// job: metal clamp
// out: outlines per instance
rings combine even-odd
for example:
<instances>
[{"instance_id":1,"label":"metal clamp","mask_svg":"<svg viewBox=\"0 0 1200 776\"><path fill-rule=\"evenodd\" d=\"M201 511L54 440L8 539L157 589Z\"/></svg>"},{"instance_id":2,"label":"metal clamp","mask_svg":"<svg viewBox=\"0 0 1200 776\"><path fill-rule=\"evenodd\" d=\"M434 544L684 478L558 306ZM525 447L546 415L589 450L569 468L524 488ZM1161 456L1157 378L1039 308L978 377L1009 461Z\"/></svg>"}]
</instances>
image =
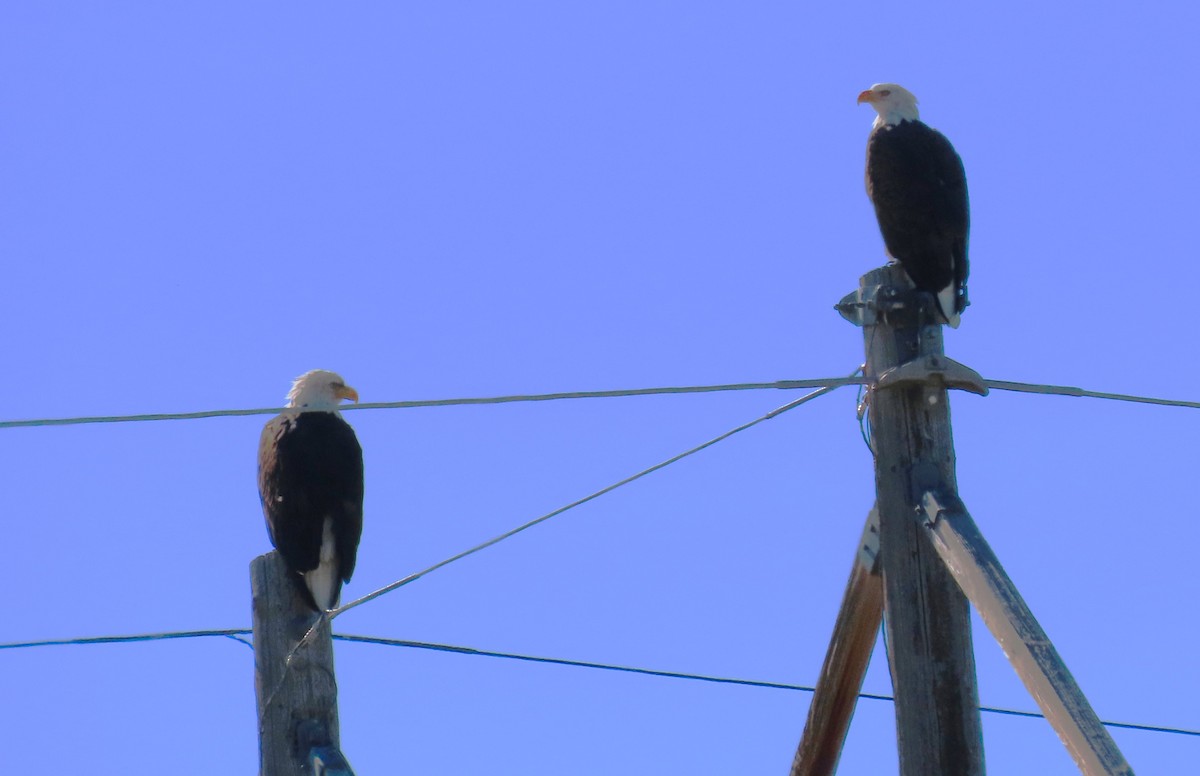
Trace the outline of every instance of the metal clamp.
<instances>
[{"instance_id":1,"label":"metal clamp","mask_svg":"<svg viewBox=\"0 0 1200 776\"><path fill-rule=\"evenodd\" d=\"M846 295L835 307L841 316L848 321L858 326L874 326L883 316L903 310L907 307L905 290L889 284L861 287Z\"/></svg>"},{"instance_id":2,"label":"metal clamp","mask_svg":"<svg viewBox=\"0 0 1200 776\"><path fill-rule=\"evenodd\" d=\"M948 388L960 389L983 396L987 396L989 391L985 381L979 373L961 363L942 355L928 354L887 370L880 375L874 387L879 390L914 383L939 383Z\"/></svg>"}]
</instances>

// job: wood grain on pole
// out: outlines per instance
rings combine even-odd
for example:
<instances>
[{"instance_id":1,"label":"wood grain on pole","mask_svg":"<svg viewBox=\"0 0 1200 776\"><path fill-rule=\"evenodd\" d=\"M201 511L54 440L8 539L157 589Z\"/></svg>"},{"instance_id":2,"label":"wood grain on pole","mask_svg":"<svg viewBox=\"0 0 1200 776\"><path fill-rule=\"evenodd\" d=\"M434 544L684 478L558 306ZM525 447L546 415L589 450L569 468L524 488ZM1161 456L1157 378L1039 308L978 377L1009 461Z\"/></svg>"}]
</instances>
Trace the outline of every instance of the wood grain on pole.
<instances>
[{"instance_id":1,"label":"wood grain on pole","mask_svg":"<svg viewBox=\"0 0 1200 776\"><path fill-rule=\"evenodd\" d=\"M339 737L331 628L328 620L323 621L307 644L292 654L290 667L286 666L287 659L318 617L299 594L281 558L276 551L255 558L251 565L256 690L260 739L260 776L295 776L302 773L309 748L318 745L339 746Z\"/></svg>"},{"instance_id":2,"label":"wood grain on pole","mask_svg":"<svg viewBox=\"0 0 1200 776\"><path fill-rule=\"evenodd\" d=\"M835 772L876 640L883 613L883 595L882 580L876 569L878 542L871 548L859 547L836 620L833 633L810 706L803 734L789 776L828 776ZM878 532L877 512L872 510L864 536Z\"/></svg>"},{"instance_id":3,"label":"wood grain on pole","mask_svg":"<svg viewBox=\"0 0 1200 776\"><path fill-rule=\"evenodd\" d=\"M923 500L926 530L931 534L933 545L1000 645L1027 688L1083 773L1089 776L1132 776L1133 771L1073 678L1051 641L1035 618L962 503L957 497L928 493Z\"/></svg>"},{"instance_id":4,"label":"wood grain on pole","mask_svg":"<svg viewBox=\"0 0 1200 776\"><path fill-rule=\"evenodd\" d=\"M915 514L923 494L934 487L953 492L957 484L946 388L932 383L901 385L871 392L869 403L870 434L875 455L877 503L880 513L887 638L896 703L897 733L901 776L937 774L981 776L985 771L968 602L932 547ZM923 355L943 353L942 328L924 295L915 295L901 267L893 265L874 270L862 278L864 297L871 298L870 287L881 287L875 298L888 311L867 320L864 329L867 356L866 377L875 381L886 370Z\"/></svg>"}]
</instances>

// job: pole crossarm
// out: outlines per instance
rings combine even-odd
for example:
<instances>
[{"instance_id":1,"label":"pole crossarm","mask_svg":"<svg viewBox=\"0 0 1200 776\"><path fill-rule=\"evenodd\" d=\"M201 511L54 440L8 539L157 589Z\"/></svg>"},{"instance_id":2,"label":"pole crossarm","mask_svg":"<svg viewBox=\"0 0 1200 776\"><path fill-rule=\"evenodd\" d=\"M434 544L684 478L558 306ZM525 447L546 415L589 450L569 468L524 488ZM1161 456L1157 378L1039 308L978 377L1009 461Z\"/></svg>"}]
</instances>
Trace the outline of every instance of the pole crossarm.
<instances>
[{"instance_id":1,"label":"pole crossarm","mask_svg":"<svg viewBox=\"0 0 1200 776\"><path fill-rule=\"evenodd\" d=\"M956 495L928 491L923 496L918 515L936 551L962 590L978 611L1027 688L1083 773L1089 776L1132 776L1133 771L1081 691L1048 637L1031 612L963 504Z\"/></svg>"}]
</instances>

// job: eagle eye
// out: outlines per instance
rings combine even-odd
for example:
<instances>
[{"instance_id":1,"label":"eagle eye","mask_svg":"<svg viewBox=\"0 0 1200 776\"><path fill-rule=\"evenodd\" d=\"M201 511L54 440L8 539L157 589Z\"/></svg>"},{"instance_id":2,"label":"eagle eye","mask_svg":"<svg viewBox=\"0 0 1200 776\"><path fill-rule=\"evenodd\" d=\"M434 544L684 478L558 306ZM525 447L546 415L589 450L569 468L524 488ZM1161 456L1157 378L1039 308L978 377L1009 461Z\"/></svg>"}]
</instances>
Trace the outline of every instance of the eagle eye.
<instances>
[{"instance_id":1,"label":"eagle eye","mask_svg":"<svg viewBox=\"0 0 1200 776\"><path fill-rule=\"evenodd\" d=\"M891 92L891 90L886 89L880 91L881 96L885 97L890 96Z\"/></svg>"}]
</instances>

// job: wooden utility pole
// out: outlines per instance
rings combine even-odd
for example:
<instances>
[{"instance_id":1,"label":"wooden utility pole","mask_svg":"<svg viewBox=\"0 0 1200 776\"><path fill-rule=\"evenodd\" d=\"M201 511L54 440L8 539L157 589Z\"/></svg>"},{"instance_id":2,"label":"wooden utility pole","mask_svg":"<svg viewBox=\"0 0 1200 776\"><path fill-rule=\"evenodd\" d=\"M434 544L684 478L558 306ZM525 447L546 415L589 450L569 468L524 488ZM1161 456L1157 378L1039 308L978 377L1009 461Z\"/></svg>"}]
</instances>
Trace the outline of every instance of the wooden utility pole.
<instances>
[{"instance_id":1,"label":"wooden utility pole","mask_svg":"<svg viewBox=\"0 0 1200 776\"><path fill-rule=\"evenodd\" d=\"M301 774L351 774L339 751L339 733L330 620L322 620L307 643L297 648L318 617L300 594L281 557L276 551L254 558L251 565L255 675L260 741L260 776L297 776Z\"/></svg>"},{"instance_id":2,"label":"wooden utility pole","mask_svg":"<svg viewBox=\"0 0 1200 776\"><path fill-rule=\"evenodd\" d=\"M928 295L915 293L901 267L893 265L873 270L863 277L859 293L867 361L864 374L873 386L869 399L869 416L876 475L877 506L880 517L880 559L884 581L885 621L896 707L900 775L954 774L958 776L982 776L985 771L968 601L942 563L914 513L926 491L957 489L946 384L931 378L931 369L944 364L942 327Z\"/></svg>"},{"instance_id":3,"label":"wooden utility pole","mask_svg":"<svg viewBox=\"0 0 1200 776\"><path fill-rule=\"evenodd\" d=\"M932 774L983 776L984 764L968 605L970 599L1080 768L1088 776L1133 776L1131 769L957 495L947 392L949 386L987 395L986 384L978 374L944 356L940 319L928 294L916 293L898 265L872 271L862 278L860 289L836 306L843 316L864 328L872 451L875 458L879 551L872 553L875 510L868 522L792 768L791 776L828 776L834 772L875 638L867 625L879 622L880 606L872 577L882 571L888 654L895 696L901 776Z\"/></svg>"}]
</instances>

